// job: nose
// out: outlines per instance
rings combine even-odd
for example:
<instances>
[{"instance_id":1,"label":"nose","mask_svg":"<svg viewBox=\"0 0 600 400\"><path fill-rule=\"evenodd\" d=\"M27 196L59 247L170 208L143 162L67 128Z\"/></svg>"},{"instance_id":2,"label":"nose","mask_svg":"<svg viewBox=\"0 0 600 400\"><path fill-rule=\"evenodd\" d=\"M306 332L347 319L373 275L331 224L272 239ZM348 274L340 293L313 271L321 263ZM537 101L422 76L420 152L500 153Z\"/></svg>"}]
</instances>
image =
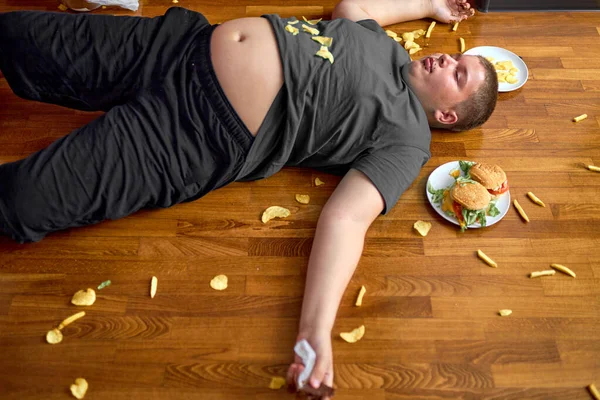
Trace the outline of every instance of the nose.
<instances>
[{"instance_id":1,"label":"nose","mask_svg":"<svg viewBox=\"0 0 600 400\"><path fill-rule=\"evenodd\" d=\"M439 58L441 67L447 67L451 65L457 61L449 55L447 54L442 54Z\"/></svg>"}]
</instances>

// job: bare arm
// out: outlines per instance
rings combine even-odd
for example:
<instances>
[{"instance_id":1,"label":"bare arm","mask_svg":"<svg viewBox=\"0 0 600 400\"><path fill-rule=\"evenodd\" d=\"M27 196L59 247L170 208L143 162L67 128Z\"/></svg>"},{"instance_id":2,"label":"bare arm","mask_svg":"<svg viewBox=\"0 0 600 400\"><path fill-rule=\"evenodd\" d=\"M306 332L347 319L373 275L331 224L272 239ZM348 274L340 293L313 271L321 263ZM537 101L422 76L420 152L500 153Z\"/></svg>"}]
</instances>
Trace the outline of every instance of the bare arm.
<instances>
[{"instance_id":1,"label":"bare arm","mask_svg":"<svg viewBox=\"0 0 600 400\"><path fill-rule=\"evenodd\" d=\"M321 381L330 386L333 382L333 363L331 351L331 333L342 296L355 270L361 255L367 230L374 220L383 210L384 202L379 192L370 180L361 172L351 169L342 180L326 204L319 218L309 261L298 339L307 339L317 354L317 361L310 380L316 379L316 387ZM291 366L287 376L290 381L303 369L298 358Z\"/></svg>"},{"instance_id":2,"label":"bare arm","mask_svg":"<svg viewBox=\"0 0 600 400\"><path fill-rule=\"evenodd\" d=\"M467 0L343 0L336 6L331 18L345 18L355 21L366 19L374 19L379 25L384 26L418 19L427 18L433 18L442 22L461 21L474 15L474 11Z\"/></svg>"}]
</instances>

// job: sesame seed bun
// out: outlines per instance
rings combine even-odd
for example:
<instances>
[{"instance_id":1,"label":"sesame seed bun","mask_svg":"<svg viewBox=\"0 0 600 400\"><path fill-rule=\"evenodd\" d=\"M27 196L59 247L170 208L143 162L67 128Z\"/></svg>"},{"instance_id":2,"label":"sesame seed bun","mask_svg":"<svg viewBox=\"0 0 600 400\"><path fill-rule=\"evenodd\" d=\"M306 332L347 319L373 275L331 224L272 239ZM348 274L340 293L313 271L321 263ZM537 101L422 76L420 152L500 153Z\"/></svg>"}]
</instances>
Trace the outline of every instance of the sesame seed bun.
<instances>
[{"instance_id":1,"label":"sesame seed bun","mask_svg":"<svg viewBox=\"0 0 600 400\"><path fill-rule=\"evenodd\" d=\"M505 172L497 165L488 164L482 163L477 163L471 167L470 172L471 178L476 181L483 185L486 189L493 190L498 190L507 179Z\"/></svg>"},{"instance_id":2,"label":"sesame seed bun","mask_svg":"<svg viewBox=\"0 0 600 400\"><path fill-rule=\"evenodd\" d=\"M465 208L469 210L480 210L486 208L491 200L491 196L485 187L478 183L464 183L462 184L458 183L450 190L450 195L452 199Z\"/></svg>"}]
</instances>

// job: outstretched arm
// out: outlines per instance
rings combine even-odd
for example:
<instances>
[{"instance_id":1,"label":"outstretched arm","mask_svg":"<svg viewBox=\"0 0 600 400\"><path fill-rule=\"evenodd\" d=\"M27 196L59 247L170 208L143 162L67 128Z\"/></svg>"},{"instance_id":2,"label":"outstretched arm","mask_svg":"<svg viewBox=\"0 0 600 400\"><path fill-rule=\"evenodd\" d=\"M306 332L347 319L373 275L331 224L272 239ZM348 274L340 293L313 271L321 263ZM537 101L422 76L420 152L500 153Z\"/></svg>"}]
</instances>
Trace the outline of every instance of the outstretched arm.
<instances>
[{"instance_id":1,"label":"outstretched arm","mask_svg":"<svg viewBox=\"0 0 600 400\"><path fill-rule=\"evenodd\" d=\"M331 387L333 383L333 361L331 347L331 334L338 308L343 294L355 270L363 249L365 235L370 225L383 209L384 203L380 193L366 175L352 168L342 180L324 207L319 218L309 261L298 337L297 341L306 338L317 354L317 360L309 381L314 388L323 383ZM297 356L295 363L291 365L288 374L288 380L291 384L295 378L302 370L301 360Z\"/></svg>"},{"instance_id":2,"label":"outstretched arm","mask_svg":"<svg viewBox=\"0 0 600 400\"><path fill-rule=\"evenodd\" d=\"M426 18L432 18L444 23L453 22L459 22L474 15L474 11L467 0L343 0L336 6L331 18L345 18L355 21L366 19L373 19L382 26L408 21Z\"/></svg>"}]
</instances>

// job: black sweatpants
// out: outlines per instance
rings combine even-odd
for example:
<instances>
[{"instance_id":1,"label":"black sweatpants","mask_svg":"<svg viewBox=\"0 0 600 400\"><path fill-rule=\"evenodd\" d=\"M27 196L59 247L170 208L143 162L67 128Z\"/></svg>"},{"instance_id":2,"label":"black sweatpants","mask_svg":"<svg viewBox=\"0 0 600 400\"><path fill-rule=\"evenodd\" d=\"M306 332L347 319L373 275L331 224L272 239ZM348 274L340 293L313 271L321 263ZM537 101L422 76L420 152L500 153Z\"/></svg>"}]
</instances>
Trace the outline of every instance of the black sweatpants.
<instances>
[{"instance_id":1,"label":"black sweatpants","mask_svg":"<svg viewBox=\"0 0 600 400\"><path fill-rule=\"evenodd\" d=\"M49 232L123 217L145 207L168 207L181 202L195 199L234 180L242 167L253 138L230 105L218 83L210 59L210 38L214 27L199 13L180 8L171 8L163 17L149 18L23 11L0 14L0 67L13 91L21 97L83 110L105 110L105 114L89 124L58 140L47 148L19 161L0 165L0 228L19 242L39 241Z\"/></svg>"}]
</instances>

